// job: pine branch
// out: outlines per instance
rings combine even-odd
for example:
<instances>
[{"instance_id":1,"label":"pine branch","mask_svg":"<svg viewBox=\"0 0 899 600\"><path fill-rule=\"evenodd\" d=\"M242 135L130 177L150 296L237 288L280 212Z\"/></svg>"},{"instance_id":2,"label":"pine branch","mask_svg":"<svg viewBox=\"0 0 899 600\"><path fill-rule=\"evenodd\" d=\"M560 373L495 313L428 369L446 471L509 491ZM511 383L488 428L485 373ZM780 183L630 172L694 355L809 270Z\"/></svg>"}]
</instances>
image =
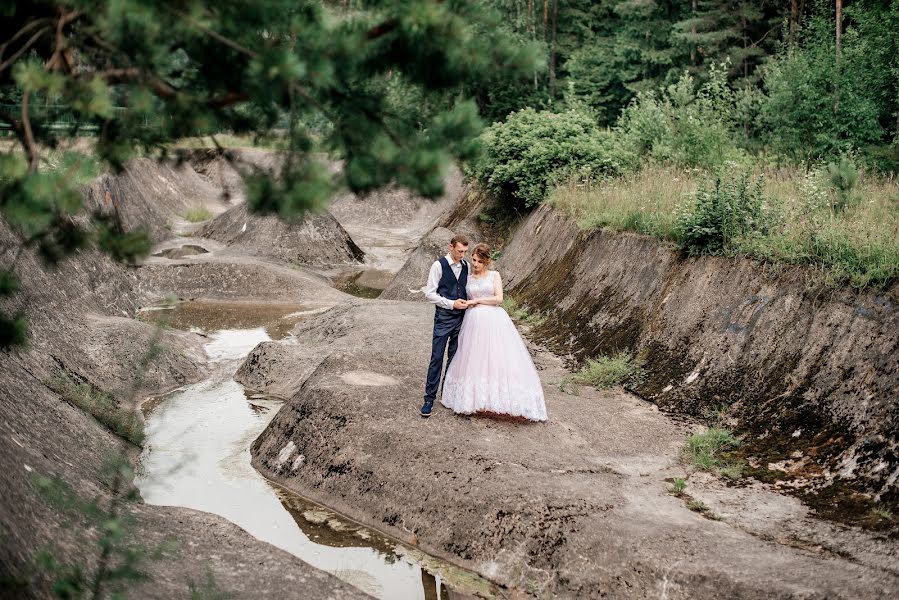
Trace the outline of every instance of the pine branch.
<instances>
[{"instance_id":1,"label":"pine branch","mask_svg":"<svg viewBox=\"0 0 899 600\"><path fill-rule=\"evenodd\" d=\"M1 73L14 63L41 37L50 31L51 27L49 26L45 26L39 30L15 53L6 61L0 64L0 73Z\"/></svg>"}]
</instances>

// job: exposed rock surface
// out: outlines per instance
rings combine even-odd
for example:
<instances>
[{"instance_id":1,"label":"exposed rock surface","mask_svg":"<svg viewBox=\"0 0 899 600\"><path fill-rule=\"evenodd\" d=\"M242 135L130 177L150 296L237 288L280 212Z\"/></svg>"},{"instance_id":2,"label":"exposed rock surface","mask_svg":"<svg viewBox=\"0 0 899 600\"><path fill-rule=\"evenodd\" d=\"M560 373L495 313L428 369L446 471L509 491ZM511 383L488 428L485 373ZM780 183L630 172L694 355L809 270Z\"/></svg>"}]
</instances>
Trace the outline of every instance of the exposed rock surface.
<instances>
[{"instance_id":1,"label":"exposed rock surface","mask_svg":"<svg viewBox=\"0 0 899 600\"><path fill-rule=\"evenodd\" d=\"M331 214L308 215L296 222L287 222L274 215L262 216L250 214L245 203L241 203L202 226L195 235L216 240L249 255L271 257L290 263L319 266L326 265L357 263L363 260L364 253Z\"/></svg>"},{"instance_id":2,"label":"exposed rock surface","mask_svg":"<svg viewBox=\"0 0 899 600\"><path fill-rule=\"evenodd\" d=\"M37 552L48 547L58 560L81 563L91 568L98 555L95 530L63 526L79 518L51 506L30 481L36 475L61 477L83 498L106 500L110 491L102 483L105 458L120 450L122 442L85 412L69 404L46 385L54 376L62 375L126 397L156 329L151 325L133 319L138 308L172 293L185 297L208 295L233 299L288 298L293 302L308 300L312 306L322 298L344 298L319 276L249 258L220 262L209 256L201 265L154 258L143 268L125 267L94 251L82 252L63 262L59 269L47 268L31 251L24 251L15 264L24 288L1 304L5 311L22 311L30 320L31 340L29 347L0 354L0 580L0 598L51 597L47 580L28 582ZM243 598L345 598L365 595L284 552L259 541L224 519L194 511L136 504L130 509L139 519L135 537L151 547L168 538L177 541L177 550L166 558L146 564L152 580L132 590L134 597L169 598L189 595L188 579L202 586L211 571L219 588ZM150 364L138 389L138 398L200 379L205 373L202 339L195 334L165 330L158 335L162 351ZM12 232L0 221L0 264L8 265L17 247ZM151 210L133 212L134 223L157 218Z\"/></svg>"},{"instance_id":3,"label":"exposed rock surface","mask_svg":"<svg viewBox=\"0 0 899 600\"><path fill-rule=\"evenodd\" d=\"M494 217L486 215L485 211L490 211L493 207L493 200L474 186L468 185L461 190L457 202L447 207L439 217L434 226L411 251L402 267L380 295L380 299L426 301L423 295L416 292L426 283L429 269L433 261L446 254L450 240L457 234L462 234L468 237L472 245L482 242L488 243L493 250L501 250L505 241L511 234L511 223L498 224L493 221Z\"/></svg>"},{"instance_id":4,"label":"exposed rock surface","mask_svg":"<svg viewBox=\"0 0 899 600\"><path fill-rule=\"evenodd\" d=\"M195 172L192 166L186 162L178 163L173 160L159 161L148 158L138 158L129 162L123 172L103 174L84 190L85 204L89 209L97 209L104 213L116 215L122 226L127 230L145 228L155 242L171 236L172 224L183 219L189 209L203 207L213 212L220 212L221 191Z\"/></svg>"},{"instance_id":5,"label":"exposed rock surface","mask_svg":"<svg viewBox=\"0 0 899 600\"><path fill-rule=\"evenodd\" d=\"M442 227L438 227L431 230L411 253L403 266L380 295L380 299L391 300L400 300L427 301L421 289L426 283L429 270L434 261L448 253L449 244L454 235L453 231Z\"/></svg>"},{"instance_id":6,"label":"exposed rock surface","mask_svg":"<svg viewBox=\"0 0 899 600\"><path fill-rule=\"evenodd\" d=\"M761 464L759 473L770 472L771 464L784 461L786 475L802 475L807 483L838 483L871 494L866 498L897 509L899 502L899 286L885 292L810 290L802 269L793 268L774 275L751 260L683 257L676 248L647 236L604 232L584 234L570 218L543 206L530 216L504 252L501 268L508 292L524 303L551 314L536 334L557 350L580 359L627 349L645 353L649 376L636 390L669 411L698 415L725 406L739 421L748 456ZM842 508L837 498L818 503L820 510Z\"/></svg>"},{"instance_id":7,"label":"exposed rock surface","mask_svg":"<svg viewBox=\"0 0 899 600\"><path fill-rule=\"evenodd\" d=\"M819 523L792 500L760 488L753 500L697 482L697 492L714 501L725 520L712 520L688 509L684 501L668 493L670 478L686 473L678 454L685 435L693 426L675 422L651 404L618 391L601 392L584 388L569 396L558 383L569 378L559 359L535 348L535 358L547 396L549 423L533 424L454 416L440 406L427 422L417 415L428 354L433 308L420 303L377 301L341 305L296 328L296 344L267 344L252 354L240 372L244 383L292 395L253 447L254 465L270 478L367 524L420 544L423 550L463 564L499 582L543 597L790 598L886 598L899 591L897 541ZM801 533L778 534L788 522L796 523Z\"/></svg>"}]
</instances>

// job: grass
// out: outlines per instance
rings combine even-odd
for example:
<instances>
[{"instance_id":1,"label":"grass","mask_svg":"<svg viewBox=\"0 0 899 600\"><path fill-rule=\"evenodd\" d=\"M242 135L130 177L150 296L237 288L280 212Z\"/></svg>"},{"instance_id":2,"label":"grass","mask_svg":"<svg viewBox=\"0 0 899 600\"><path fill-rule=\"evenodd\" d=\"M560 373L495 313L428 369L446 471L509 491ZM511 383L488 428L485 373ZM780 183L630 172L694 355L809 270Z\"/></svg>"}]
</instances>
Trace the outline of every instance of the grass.
<instances>
[{"instance_id":1,"label":"grass","mask_svg":"<svg viewBox=\"0 0 899 600\"><path fill-rule=\"evenodd\" d=\"M193 224L211 219L213 216L212 212L204 206L194 207L190 209L185 213L184 218Z\"/></svg>"},{"instance_id":2,"label":"grass","mask_svg":"<svg viewBox=\"0 0 899 600\"><path fill-rule=\"evenodd\" d=\"M700 500L694 499L689 499L686 504L687 508L695 512L704 513L709 510L707 506Z\"/></svg>"},{"instance_id":3,"label":"grass","mask_svg":"<svg viewBox=\"0 0 899 600\"><path fill-rule=\"evenodd\" d=\"M533 311L528 307L524 305L520 305L512 296L505 295L501 306L509 315L512 319L518 321L531 325L539 325L544 322L546 315L538 311Z\"/></svg>"},{"instance_id":4,"label":"grass","mask_svg":"<svg viewBox=\"0 0 899 600\"><path fill-rule=\"evenodd\" d=\"M662 239L675 240L675 218L677 206L689 200L698 188L702 173L696 170L687 170L671 167L657 167L645 169L617 178L585 183L573 183L557 187L550 195L549 204L574 217L581 228L587 230L604 228L615 231L633 231L653 235Z\"/></svg>"},{"instance_id":5,"label":"grass","mask_svg":"<svg viewBox=\"0 0 899 600\"><path fill-rule=\"evenodd\" d=\"M840 192L830 183L825 167L806 173L797 169L755 169L753 176L762 176L766 210L776 224L766 233L739 240L735 253L777 264L804 265L810 267L811 276L832 287L885 288L899 281L899 180L862 172L852 192L853 201L840 210ZM633 231L676 242L680 241L677 220L679 211L691 205L695 191L711 177L701 170L688 170L662 166L649 166L633 174L586 184L569 183L556 188L548 200L553 206L574 217L581 228L587 230L602 228L617 231Z\"/></svg>"},{"instance_id":6,"label":"grass","mask_svg":"<svg viewBox=\"0 0 899 600\"><path fill-rule=\"evenodd\" d=\"M670 491L673 495L678 496L682 495L685 491L687 483L685 478L675 478Z\"/></svg>"},{"instance_id":7,"label":"grass","mask_svg":"<svg viewBox=\"0 0 899 600\"><path fill-rule=\"evenodd\" d=\"M271 136L236 135L225 133L215 134L215 142L208 136L182 138L170 144L172 147L193 149L206 148L216 148L216 143L224 148L254 148L274 150L284 150L288 147L286 138L275 135Z\"/></svg>"},{"instance_id":8,"label":"grass","mask_svg":"<svg viewBox=\"0 0 899 600\"><path fill-rule=\"evenodd\" d=\"M120 403L109 393L99 389L87 382L81 382L77 381L67 374L62 374L52 377L47 383L48 387L63 397L66 401L91 415L115 434L140 447L144 439L143 423L139 415Z\"/></svg>"},{"instance_id":9,"label":"grass","mask_svg":"<svg viewBox=\"0 0 899 600\"><path fill-rule=\"evenodd\" d=\"M603 389L627 383L633 384L641 381L645 377L644 362L643 357L635 356L628 352L620 352L612 356L601 356L596 359L588 359L587 363L575 376L575 381L596 387L598 389Z\"/></svg>"},{"instance_id":10,"label":"grass","mask_svg":"<svg viewBox=\"0 0 899 600\"><path fill-rule=\"evenodd\" d=\"M699 469L715 473L733 479L739 478L742 474L742 464L727 457L726 453L739 447L741 442L729 430L717 426L708 428L705 432L688 436L684 450L684 454L690 459L691 463Z\"/></svg>"},{"instance_id":11,"label":"grass","mask_svg":"<svg viewBox=\"0 0 899 600\"><path fill-rule=\"evenodd\" d=\"M871 509L870 514L873 519L880 521L892 521L894 516L891 510L884 508L876 507Z\"/></svg>"}]
</instances>

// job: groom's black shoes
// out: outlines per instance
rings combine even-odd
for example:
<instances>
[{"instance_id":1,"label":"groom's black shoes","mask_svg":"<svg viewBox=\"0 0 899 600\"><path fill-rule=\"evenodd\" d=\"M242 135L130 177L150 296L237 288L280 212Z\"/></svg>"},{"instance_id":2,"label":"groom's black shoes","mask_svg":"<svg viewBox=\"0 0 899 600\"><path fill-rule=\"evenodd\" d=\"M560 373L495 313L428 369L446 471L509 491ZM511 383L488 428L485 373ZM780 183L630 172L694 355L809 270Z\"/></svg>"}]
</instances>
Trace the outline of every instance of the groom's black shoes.
<instances>
[{"instance_id":1,"label":"groom's black shoes","mask_svg":"<svg viewBox=\"0 0 899 600\"><path fill-rule=\"evenodd\" d=\"M424 418L428 418L431 414L433 405L433 401L425 401L420 411L420 415Z\"/></svg>"}]
</instances>

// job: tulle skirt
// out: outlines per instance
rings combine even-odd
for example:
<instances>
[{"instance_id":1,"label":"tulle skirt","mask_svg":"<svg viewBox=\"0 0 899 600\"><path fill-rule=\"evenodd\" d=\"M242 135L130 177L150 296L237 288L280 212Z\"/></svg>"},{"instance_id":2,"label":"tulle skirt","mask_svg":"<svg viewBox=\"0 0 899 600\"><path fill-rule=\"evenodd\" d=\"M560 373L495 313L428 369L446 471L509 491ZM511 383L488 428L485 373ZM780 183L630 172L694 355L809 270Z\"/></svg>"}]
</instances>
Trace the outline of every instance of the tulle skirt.
<instances>
[{"instance_id":1,"label":"tulle skirt","mask_svg":"<svg viewBox=\"0 0 899 600\"><path fill-rule=\"evenodd\" d=\"M541 383L527 348L510 318L503 308L496 306L479 305L466 310L460 331L458 349L445 374L441 403L457 413L470 414L482 411L518 416L537 421L545 421L547 416Z\"/></svg>"}]
</instances>

